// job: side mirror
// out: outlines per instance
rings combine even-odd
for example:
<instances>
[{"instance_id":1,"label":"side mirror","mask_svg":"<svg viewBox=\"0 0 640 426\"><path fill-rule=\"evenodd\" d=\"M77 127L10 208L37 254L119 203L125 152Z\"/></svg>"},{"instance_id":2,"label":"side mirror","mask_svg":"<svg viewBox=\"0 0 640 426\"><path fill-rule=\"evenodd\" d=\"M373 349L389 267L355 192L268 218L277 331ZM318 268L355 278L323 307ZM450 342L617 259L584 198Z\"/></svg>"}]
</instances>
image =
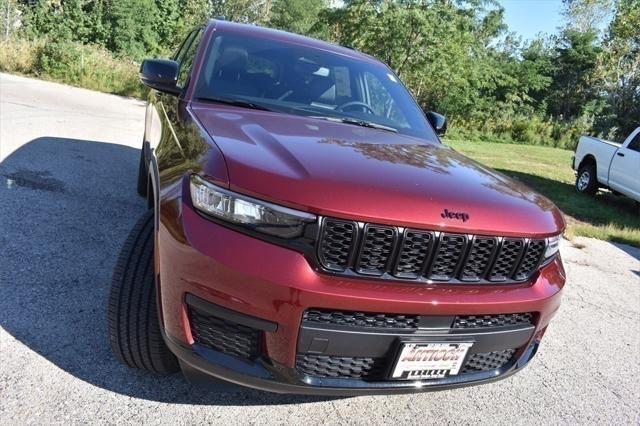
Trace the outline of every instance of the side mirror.
<instances>
[{"instance_id":1,"label":"side mirror","mask_svg":"<svg viewBox=\"0 0 640 426\"><path fill-rule=\"evenodd\" d=\"M435 112L430 111L426 113L426 117L438 136L444 136L446 132L447 128L447 122L446 117L442 115Z\"/></svg>"},{"instance_id":2,"label":"side mirror","mask_svg":"<svg viewBox=\"0 0 640 426\"><path fill-rule=\"evenodd\" d=\"M149 59L142 62L140 70L140 79L143 84L153 89L174 95L180 94L180 90L177 86L177 81L179 66L176 61L163 59Z\"/></svg>"}]
</instances>

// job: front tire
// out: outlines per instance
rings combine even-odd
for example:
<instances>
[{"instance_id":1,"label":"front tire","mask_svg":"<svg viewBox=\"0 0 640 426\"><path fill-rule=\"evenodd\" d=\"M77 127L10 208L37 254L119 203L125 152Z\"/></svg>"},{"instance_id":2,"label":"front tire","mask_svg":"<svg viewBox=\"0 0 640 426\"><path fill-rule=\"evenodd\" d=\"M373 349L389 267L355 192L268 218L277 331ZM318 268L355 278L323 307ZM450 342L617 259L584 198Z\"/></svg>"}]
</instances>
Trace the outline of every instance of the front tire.
<instances>
[{"instance_id":1,"label":"front tire","mask_svg":"<svg viewBox=\"0 0 640 426\"><path fill-rule=\"evenodd\" d=\"M145 197L147 196L148 186L147 188L148 180L148 172L144 154L144 147L142 147L140 155L139 166L137 182L137 191L140 196Z\"/></svg>"},{"instance_id":2,"label":"front tire","mask_svg":"<svg viewBox=\"0 0 640 426\"><path fill-rule=\"evenodd\" d=\"M108 333L112 351L120 361L129 366L161 374L167 374L179 372L179 365L177 359L169 350L162 337L159 320L154 273L154 210L148 210L138 221L130 233L121 250L113 275L108 305Z\"/></svg>"},{"instance_id":3,"label":"front tire","mask_svg":"<svg viewBox=\"0 0 640 426\"><path fill-rule=\"evenodd\" d=\"M589 163L580 166L577 175L575 187L578 192L593 195L598 191L598 185L595 164Z\"/></svg>"}]
</instances>

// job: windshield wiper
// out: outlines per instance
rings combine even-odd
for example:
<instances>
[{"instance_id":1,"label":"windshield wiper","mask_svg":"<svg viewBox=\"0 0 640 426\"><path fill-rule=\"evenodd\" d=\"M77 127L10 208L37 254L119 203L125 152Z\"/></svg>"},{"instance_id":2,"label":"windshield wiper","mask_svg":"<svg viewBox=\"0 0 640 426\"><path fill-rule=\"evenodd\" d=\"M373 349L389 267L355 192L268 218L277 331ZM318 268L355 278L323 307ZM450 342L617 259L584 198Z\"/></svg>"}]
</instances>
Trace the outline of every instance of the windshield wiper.
<instances>
[{"instance_id":1,"label":"windshield wiper","mask_svg":"<svg viewBox=\"0 0 640 426\"><path fill-rule=\"evenodd\" d=\"M311 118L321 119L329 121L337 122L341 123L357 125L363 127L367 127L396 133L399 131L394 128L380 124L364 120L354 118L346 117L320 116L311 116Z\"/></svg>"},{"instance_id":2,"label":"windshield wiper","mask_svg":"<svg viewBox=\"0 0 640 426\"><path fill-rule=\"evenodd\" d=\"M268 111L272 111L272 110L262 105L248 101L240 99L219 97L198 97L197 100L199 100L217 103L229 105L258 110Z\"/></svg>"}]
</instances>

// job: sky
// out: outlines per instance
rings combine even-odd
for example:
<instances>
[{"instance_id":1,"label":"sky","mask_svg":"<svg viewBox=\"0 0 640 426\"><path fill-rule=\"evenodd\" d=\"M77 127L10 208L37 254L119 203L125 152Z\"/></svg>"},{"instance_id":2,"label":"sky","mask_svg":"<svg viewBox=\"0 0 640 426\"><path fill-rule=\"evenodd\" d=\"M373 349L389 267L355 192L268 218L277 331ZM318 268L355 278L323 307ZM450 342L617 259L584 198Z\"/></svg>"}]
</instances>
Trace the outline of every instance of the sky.
<instances>
[{"instance_id":1,"label":"sky","mask_svg":"<svg viewBox=\"0 0 640 426\"><path fill-rule=\"evenodd\" d=\"M558 32L558 27L562 26L564 22L562 14L562 0L499 0L505 10L505 18L510 30L522 36L524 40L532 39L539 33L554 34Z\"/></svg>"}]
</instances>

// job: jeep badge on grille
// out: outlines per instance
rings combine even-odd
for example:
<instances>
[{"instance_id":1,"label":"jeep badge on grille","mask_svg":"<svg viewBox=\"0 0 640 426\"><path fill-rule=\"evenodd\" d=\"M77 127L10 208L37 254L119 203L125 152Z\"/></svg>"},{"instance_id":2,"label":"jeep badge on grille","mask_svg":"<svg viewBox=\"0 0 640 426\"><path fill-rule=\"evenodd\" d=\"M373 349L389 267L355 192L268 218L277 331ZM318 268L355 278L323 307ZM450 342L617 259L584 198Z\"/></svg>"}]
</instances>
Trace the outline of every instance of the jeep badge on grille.
<instances>
[{"instance_id":1,"label":"jeep badge on grille","mask_svg":"<svg viewBox=\"0 0 640 426\"><path fill-rule=\"evenodd\" d=\"M469 214L468 214L464 212L454 212L447 210L449 209L444 209L444 210L441 215L442 218L455 219L461 220L464 222L468 221L470 218Z\"/></svg>"}]
</instances>

